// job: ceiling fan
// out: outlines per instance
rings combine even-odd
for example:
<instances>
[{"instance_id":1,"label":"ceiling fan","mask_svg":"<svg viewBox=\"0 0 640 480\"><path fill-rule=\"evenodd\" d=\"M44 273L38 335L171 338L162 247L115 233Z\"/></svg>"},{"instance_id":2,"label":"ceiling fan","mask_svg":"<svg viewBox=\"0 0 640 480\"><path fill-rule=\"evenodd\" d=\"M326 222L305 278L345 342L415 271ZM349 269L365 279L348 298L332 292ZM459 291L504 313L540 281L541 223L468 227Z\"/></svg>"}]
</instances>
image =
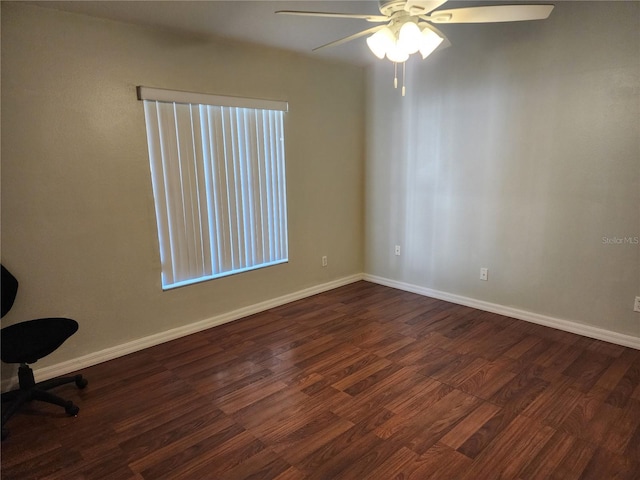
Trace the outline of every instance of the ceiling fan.
<instances>
[{"instance_id":1,"label":"ceiling fan","mask_svg":"<svg viewBox=\"0 0 640 480\"><path fill-rule=\"evenodd\" d=\"M318 47L313 50L339 45L370 34L366 41L369 48L380 59L387 58L395 64L404 64L411 54L419 52L424 59L439 47L448 47L450 43L443 33L431 24L480 23L509 22L547 19L555 5L537 4L483 6L438 10L447 0L379 0L380 15L354 14L345 13L280 10L277 14L336 18L362 19L372 23L383 23ZM394 82L397 88L397 73Z\"/></svg>"}]
</instances>

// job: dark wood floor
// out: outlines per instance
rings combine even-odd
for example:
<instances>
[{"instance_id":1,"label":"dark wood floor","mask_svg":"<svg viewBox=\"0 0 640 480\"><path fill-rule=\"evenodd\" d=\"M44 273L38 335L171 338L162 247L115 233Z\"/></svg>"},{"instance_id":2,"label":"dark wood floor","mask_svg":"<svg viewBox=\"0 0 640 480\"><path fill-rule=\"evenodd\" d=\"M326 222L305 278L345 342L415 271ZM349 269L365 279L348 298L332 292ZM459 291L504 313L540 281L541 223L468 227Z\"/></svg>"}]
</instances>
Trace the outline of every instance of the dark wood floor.
<instances>
[{"instance_id":1,"label":"dark wood floor","mask_svg":"<svg viewBox=\"0 0 640 480\"><path fill-rule=\"evenodd\" d=\"M83 392L70 385L58 389L82 408L77 418L69 418L51 406L33 404L9 421L10 436L2 445L2 479L77 479L430 479L636 479L640 478L640 351L364 282L360 282L86 369L89 385Z\"/></svg>"}]
</instances>

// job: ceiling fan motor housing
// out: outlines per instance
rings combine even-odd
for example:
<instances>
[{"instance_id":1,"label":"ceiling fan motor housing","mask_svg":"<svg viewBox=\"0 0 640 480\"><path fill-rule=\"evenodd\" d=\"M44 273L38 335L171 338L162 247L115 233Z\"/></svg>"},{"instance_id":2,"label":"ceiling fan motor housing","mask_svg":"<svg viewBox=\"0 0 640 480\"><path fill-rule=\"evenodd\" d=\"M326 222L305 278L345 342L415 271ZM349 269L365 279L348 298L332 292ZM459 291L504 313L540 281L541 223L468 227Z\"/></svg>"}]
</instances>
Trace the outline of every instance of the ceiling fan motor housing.
<instances>
[{"instance_id":1,"label":"ceiling fan motor housing","mask_svg":"<svg viewBox=\"0 0 640 480\"><path fill-rule=\"evenodd\" d=\"M404 7L407 2L404 0L379 0L379 10L383 15L390 16L394 13L400 11L404 11Z\"/></svg>"}]
</instances>

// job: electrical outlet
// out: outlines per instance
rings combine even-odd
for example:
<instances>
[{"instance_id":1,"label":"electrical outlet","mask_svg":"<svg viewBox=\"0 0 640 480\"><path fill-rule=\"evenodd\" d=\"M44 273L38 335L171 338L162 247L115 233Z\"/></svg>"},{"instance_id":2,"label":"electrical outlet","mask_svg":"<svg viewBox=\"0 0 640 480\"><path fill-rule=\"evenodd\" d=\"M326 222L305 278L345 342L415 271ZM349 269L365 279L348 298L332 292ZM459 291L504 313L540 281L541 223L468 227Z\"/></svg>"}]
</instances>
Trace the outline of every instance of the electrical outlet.
<instances>
[{"instance_id":1,"label":"electrical outlet","mask_svg":"<svg viewBox=\"0 0 640 480\"><path fill-rule=\"evenodd\" d=\"M488 268L481 268L480 271L480 280L487 281L488 281Z\"/></svg>"},{"instance_id":2,"label":"electrical outlet","mask_svg":"<svg viewBox=\"0 0 640 480\"><path fill-rule=\"evenodd\" d=\"M636 312L640 312L640 296L636 296L635 298L634 307L634 311Z\"/></svg>"},{"instance_id":3,"label":"electrical outlet","mask_svg":"<svg viewBox=\"0 0 640 480\"><path fill-rule=\"evenodd\" d=\"M400 245L395 245L395 254L396 256L400 256L401 254L401 249Z\"/></svg>"},{"instance_id":4,"label":"electrical outlet","mask_svg":"<svg viewBox=\"0 0 640 480\"><path fill-rule=\"evenodd\" d=\"M327 267L328 265L328 257L326 256L322 256L322 265L323 267Z\"/></svg>"}]
</instances>

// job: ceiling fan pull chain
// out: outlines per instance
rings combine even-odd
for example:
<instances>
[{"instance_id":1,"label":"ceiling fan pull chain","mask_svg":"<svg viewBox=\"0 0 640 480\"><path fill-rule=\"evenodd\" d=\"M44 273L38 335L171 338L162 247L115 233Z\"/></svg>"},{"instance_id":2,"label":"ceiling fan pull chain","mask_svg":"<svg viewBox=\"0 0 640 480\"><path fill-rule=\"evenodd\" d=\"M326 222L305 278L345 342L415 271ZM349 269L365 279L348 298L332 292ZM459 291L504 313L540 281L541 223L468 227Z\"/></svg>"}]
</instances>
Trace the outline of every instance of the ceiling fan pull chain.
<instances>
[{"instance_id":1,"label":"ceiling fan pull chain","mask_svg":"<svg viewBox=\"0 0 640 480\"><path fill-rule=\"evenodd\" d=\"M404 98L406 91L405 87L406 69L406 62L403 62L402 82L402 95Z\"/></svg>"},{"instance_id":2,"label":"ceiling fan pull chain","mask_svg":"<svg viewBox=\"0 0 640 480\"><path fill-rule=\"evenodd\" d=\"M397 69L397 62L394 62L394 88L398 89L397 88L398 86Z\"/></svg>"}]
</instances>

